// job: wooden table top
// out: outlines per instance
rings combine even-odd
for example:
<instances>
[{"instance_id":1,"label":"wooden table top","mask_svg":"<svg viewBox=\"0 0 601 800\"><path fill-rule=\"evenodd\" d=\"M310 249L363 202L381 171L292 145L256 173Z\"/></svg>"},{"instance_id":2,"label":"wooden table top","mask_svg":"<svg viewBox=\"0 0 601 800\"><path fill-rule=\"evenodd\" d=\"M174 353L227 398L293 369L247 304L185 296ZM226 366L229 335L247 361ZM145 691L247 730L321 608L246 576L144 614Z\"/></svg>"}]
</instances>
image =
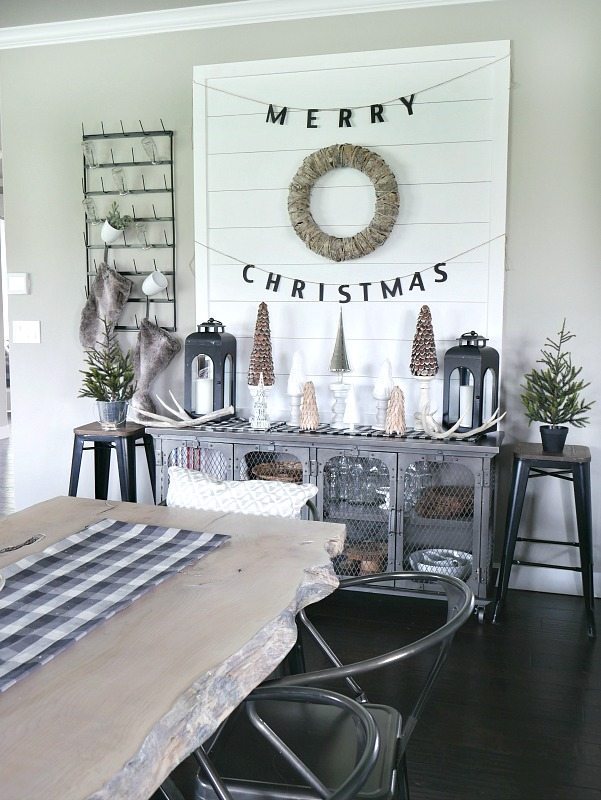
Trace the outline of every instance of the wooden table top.
<instances>
[{"instance_id":1,"label":"wooden table top","mask_svg":"<svg viewBox=\"0 0 601 800\"><path fill-rule=\"evenodd\" d=\"M34 544L0 555L0 568L33 553L103 517L230 534L231 541L150 591L0 695L2 742L0 749L0 781L2 800L56 800L111 799L146 800L175 766L215 729L237 704L277 666L296 640L294 615L298 609L331 593L338 583L328 558L341 552L344 541L344 525L194 511L63 496L34 506L0 521L0 548L11 546L42 532L45 537Z\"/></svg>"},{"instance_id":2,"label":"wooden table top","mask_svg":"<svg viewBox=\"0 0 601 800\"><path fill-rule=\"evenodd\" d=\"M543 451L541 443L524 443L518 442L513 445L514 458L524 461L541 461L575 463L585 463L591 461L591 455L590 450L587 446L569 445L565 445L562 453L550 453Z\"/></svg>"},{"instance_id":3,"label":"wooden table top","mask_svg":"<svg viewBox=\"0 0 601 800\"><path fill-rule=\"evenodd\" d=\"M91 422L74 428L74 434L80 436L100 437L111 438L125 438L132 437L139 438L144 435L146 429L144 425L127 421L123 426L112 429L103 428L99 422Z\"/></svg>"}]
</instances>

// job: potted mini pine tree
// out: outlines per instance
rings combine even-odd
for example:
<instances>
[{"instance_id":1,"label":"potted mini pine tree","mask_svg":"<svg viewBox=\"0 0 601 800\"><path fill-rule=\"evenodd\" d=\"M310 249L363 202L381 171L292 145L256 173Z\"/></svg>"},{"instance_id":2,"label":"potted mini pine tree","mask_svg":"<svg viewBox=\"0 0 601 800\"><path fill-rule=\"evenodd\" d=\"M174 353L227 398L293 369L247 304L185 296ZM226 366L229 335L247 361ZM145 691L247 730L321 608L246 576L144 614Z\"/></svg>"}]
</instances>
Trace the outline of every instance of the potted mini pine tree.
<instances>
[{"instance_id":1,"label":"potted mini pine tree","mask_svg":"<svg viewBox=\"0 0 601 800\"><path fill-rule=\"evenodd\" d=\"M103 319L104 332L97 348L86 350L85 361L87 368L79 371L83 374L82 386L78 397L91 397L97 401L99 417L101 427L109 430L124 426L126 422L128 403L135 391L133 360L129 351L124 355L119 345L114 328L107 320Z\"/></svg>"},{"instance_id":2,"label":"potted mini pine tree","mask_svg":"<svg viewBox=\"0 0 601 800\"><path fill-rule=\"evenodd\" d=\"M536 361L544 366L533 369L525 375L521 398L529 423L536 422L544 423L540 428L543 451L551 453L562 453L568 431L566 423L583 428L589 421L587 414L595 401L587 402L582 398L582 392L589 384L580 378L582 367L573 367L570 352L565 350L565 345L576 335L566 330L565 318L556 341L546 338L546 346L541 349L541 358Z\"/></svg>"},{"instance_id":3,"label":"potted mini pine tree","mask_svg":"<svg viewBox=\"0 0 601 800\"><path fill-rule=\"evenodd\" d=\"M101 238L105 244L110 244L116 240L126 228L132 224L133 218L129 215L121 215L117 201L113 201L110 207L105 220L101 229Z\"/></svg>"}]
</instances>

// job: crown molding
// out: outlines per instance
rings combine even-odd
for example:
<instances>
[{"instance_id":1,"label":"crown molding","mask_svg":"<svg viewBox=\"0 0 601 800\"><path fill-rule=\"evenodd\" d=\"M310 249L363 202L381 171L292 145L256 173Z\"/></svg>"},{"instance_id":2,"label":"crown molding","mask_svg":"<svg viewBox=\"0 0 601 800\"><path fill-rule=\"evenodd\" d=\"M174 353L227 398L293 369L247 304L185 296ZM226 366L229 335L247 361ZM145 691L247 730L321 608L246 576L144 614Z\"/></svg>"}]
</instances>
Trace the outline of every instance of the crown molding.
<instances>
[{"instance_id":1,"label":"crown molding","mask_svg":"<svg viewBox=\"0 0 601 800\"><path fill-rule=\"evenodd\" d=\"M485 2L493 2L497 0L234 0L230 2L191 7L39 24L0 28L0 50L43 45L62 44L192 30L336 16Z\"/></svg>"}]
</instances>

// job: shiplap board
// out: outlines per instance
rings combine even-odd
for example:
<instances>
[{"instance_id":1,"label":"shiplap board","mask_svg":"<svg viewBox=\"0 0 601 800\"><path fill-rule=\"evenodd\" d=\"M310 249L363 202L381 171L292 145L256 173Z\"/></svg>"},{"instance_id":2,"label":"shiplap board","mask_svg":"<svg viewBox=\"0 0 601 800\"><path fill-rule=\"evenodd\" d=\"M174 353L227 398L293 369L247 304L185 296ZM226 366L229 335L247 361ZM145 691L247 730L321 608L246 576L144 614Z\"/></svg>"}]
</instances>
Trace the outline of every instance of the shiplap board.
<instances>
[{"instance_id":1,"label":"shiplap board","mask_svg":"<svg viewBox=\"0 0 601 800\"><path fill-rule=\"evenodd\" d=\"M489 223L489 189L488 182L477 183L408 185L403 188L400 220L396 223L401 226L432 224L462 224L467 221ZM289 227L290 223L287 208L288 188L263 190L260 203L249 203L245 190L211 191L210 205L207 210L210 229L216 229L222 226L228 229L251 227ZM316 222L320 225L329 223L340 208L345 207L344 219L350 225L365 226L371 222L373 203L363 203L364 187L369 186L369 181L363 174L352 170L341 170L326 174L313 189L311 207Z\"/></svg>"},{"instance_id":2,"label":"shiplap board","mask_svg":"<svg viewBox=\"0 0 601 800\"><path fill-rule=\"evenodd\" d=\"M418 397L417 382L410 378L409 359L416 320L422 303L431 307L440 360L462 331L473 329L489 337L492 345L501 349L509 73L509 42L477 43L202 66L194 69L194 114L197 304L198 322L212 316L222 320L239 341L238 382L244 386L258 302L269 303L276 381L270 393L270 411L283 417L288 404L284 389L293 351L300 348L306 356L308 373L314 377L324 420L330 418L329 361L336 331L339 308L343 308L347 347L354 372L347 378L357 386L362 418L373 418L371 387L384 358L391 358L394 374L406 390L409 414ZM287 211L288 184L306 156L325 146L345 142L360 144L382 155L394 173L400 188L400 213L387 243L362 259L335 264L310 251L291 229ZM311 210L322 230L337 236L352 235L371 222L374 206L373 185L361 172L341 168L321 177L312 193ZM285 125L268 124L265 120L269 103L288 109ZM391 284L401 276L403 294L383 300L379 281ZM384 122L371 124L368 105L384 102ZM338 108L353 107L352 127L338 127ZM436 283L432 265L446 260L447 281ZM306 108L319 108L316 129L306 128ZM340 306L338 286L349 283L352 302ZM294 279L306 281L302 300L290 297ZM241 389L238 400L243 413L250 409L250 395ZM411 117L398 98L415 93ZM424 287L409 288L413 272L421 270ZM282 276L276 293L267 286L270 272ZM440 379L432 383L433 402L440 409ZM247 273L252 283L242 280L243 265L248 263L257 267ZM371 282L366 303L359 282ZM324 302L319 302L319 283L325 283Z\"/></svg>"}]
</instances>

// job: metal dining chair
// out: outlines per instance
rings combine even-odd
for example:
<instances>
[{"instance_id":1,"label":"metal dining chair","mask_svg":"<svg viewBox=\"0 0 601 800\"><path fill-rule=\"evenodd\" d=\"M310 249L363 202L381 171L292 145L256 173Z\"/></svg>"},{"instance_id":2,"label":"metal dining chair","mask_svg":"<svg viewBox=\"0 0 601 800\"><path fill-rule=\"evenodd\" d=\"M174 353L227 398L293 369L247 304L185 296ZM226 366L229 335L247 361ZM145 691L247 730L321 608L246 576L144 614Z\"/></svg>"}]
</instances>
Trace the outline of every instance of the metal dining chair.
<instances>
[{"instance_id":1,"label":"metal dining chair","mask_svg":"<svg viewBox=\"0 0 601 800\"><path fill-rule=\"evenodd\" d=\"M290 687L262 686L251 693L233 714L248 726L259 741L267 760L275 759L283 772L290 775L292 780L308 788L294 794L296 800L318 797L327 800L352 800L366 783L378 760L379 748L379 734L373 715L359 703L339 693L314 687ZM199 800L204 797L221 800L235 800L246 797L248 788L246 780L224 780L213 762L209 745L201 747L172 774L152 800ZM352 741L351 756L326 786L312 768L298 754L298 742L288 742L288 732L291 717L295 719L299 730L315 711L319 711L320 718L326 725L326 734L333 735L336 730L343 730ZM251 791L263 800L275 800L280 796L278 788L264 782L254 782Z\"/></svg>"},{"instance_id":2,"label":"metal dining chair","mask_svg":"<svg viewBox=\"0 0 601 800\"><path fill-rule=\"evenodd\" d=\"M474 605L473 593L463 581L451 576L409 572L398 572L357 577L341 581L340 587L344 589L376 584L380 587L391 581L399 588L410 590L411 586L429 584L434 592L447 599L446 620L434 629L394 650L345 666L303 610L298 617L301 630L314 641L330 666L322 669L291 675L266 684L267 688L322 686L334 682L343 684L353 697L371 716L378 729L380 744L378 758L363 787L353 796L372 800L409 797L406 757L407 746L449 651L454 635L472 613ZM279 731L282 739L319 779L324 788L313 785L290 769L286 761L266 748L244 703L226 722L204 751L224 787L235 799L302 800L325 798L340 775L352 765L356 744L352 726L340 725L318 705L295 706L271 702L265 695L265 701L255 704L262 720ZM365 692L355 679L360 675L386 667L419 660L419 669L415 669L410 682L419 682L419 689L406 717L390 706L369 703ZM226 800L230 795L217 793L200 757L190 797L196 800ZM424 671L422 656L430 654L430 667Z\"/></svg>"}]
</instances>

